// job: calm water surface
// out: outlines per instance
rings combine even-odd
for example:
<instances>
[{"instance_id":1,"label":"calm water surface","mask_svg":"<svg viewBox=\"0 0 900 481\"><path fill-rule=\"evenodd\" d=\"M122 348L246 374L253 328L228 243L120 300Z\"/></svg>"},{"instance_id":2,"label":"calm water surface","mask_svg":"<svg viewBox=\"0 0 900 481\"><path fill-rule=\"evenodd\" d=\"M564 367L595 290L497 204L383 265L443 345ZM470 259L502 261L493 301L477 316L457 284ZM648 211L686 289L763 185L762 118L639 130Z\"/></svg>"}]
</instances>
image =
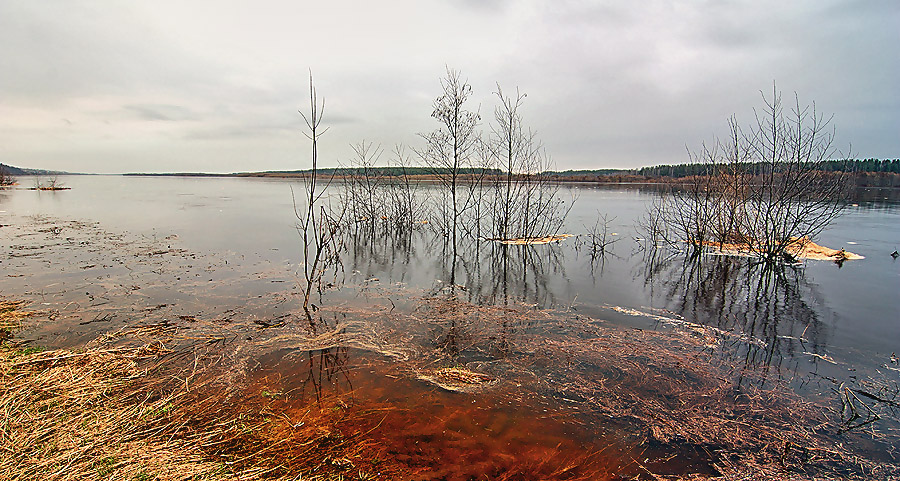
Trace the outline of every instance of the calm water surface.
<instances>
[{"instance_id":1,"label":"calm water surface","mask_svg":"<svg viewBox=\"0 0 900 481\"><path fill-rule=\"evenodd\" d=\"M727 328L741 328L766 340L766 336L806 334L816 339L814 349L849 364L879 365L900 349L900 328L897 314L900 310L900 259L894 261L889 254L900 247L900 206L870 193L870 200L849 207L818 239L820 244L865 255L866 259L841 265L823 261L808 261L788 274L782 284L760 288L742 259L716 258L699 267L682 263L682 259L665 252L652 256L634 238L640 235L636 225L656 193L631 187L564 187L562 197L576 199L564 232L583 235L601 212L610 218L609 230L617 240L600 259L591 259L575 238L553 245L509 249L513 266L507 266L504 283L492 277L504 272L486 266L496 255L490 242L468 247L470 259L462 269L459 284L465 285L472 301L497 303L512 297L546 307L571 306L585 314L601 316L619 324L647 326L647 320L610 312L608 306L669 309L692 321ZM62 177L62 182L73 189L59 192L0 191L0 208L4 217L37 215L97 222L106 230L128 232L151 240L176 235L181 247L195 252L221 252L282 265L296 264L301 254L291 188L299 193L303 187L294 181L253 179L93 176ZM427 290L448 279L442 249L423 234L405 249L388 239L365 239L350 246L351 255L345 260L344 279L351 283L376 278L380 284L398 283Z\"/></svg>"}]
</instances>

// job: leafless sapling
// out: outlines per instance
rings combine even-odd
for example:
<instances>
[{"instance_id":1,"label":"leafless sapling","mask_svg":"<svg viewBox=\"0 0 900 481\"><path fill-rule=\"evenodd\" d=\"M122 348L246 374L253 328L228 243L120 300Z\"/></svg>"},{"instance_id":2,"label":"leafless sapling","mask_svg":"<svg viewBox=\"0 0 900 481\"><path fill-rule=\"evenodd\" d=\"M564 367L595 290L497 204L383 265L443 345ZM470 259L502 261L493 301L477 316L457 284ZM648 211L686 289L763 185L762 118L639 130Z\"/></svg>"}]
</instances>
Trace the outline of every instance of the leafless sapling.
<instances>
[{"instance_id":1,"label":"leafless sapling","mask_svg":"<svg viewBox=\"0 0 900 481\"><path fill-rule=\"evenodd\" d=\"M325 104L324 99L319 103L312 75L310 73L309 86L309 114L299 111L306 124L305 136L311 141L311 168L305 185L304 206L300 207L295 200L294 209L299 222L297 227L301 236L304 260L304 283L303 290L304 296L303 307L308 319L312 323L311 308L315 311L315 306L311 305L310 299L314 286L321 288L322 279L329 267L334 266L337 262L340 249L340 233L341 221L346 210L344 202L336 208L329 203L326 193L331 178L324 182L319 177L318 154L318 138L328 130L321 126Z\"/></svg>"}]
</instances>

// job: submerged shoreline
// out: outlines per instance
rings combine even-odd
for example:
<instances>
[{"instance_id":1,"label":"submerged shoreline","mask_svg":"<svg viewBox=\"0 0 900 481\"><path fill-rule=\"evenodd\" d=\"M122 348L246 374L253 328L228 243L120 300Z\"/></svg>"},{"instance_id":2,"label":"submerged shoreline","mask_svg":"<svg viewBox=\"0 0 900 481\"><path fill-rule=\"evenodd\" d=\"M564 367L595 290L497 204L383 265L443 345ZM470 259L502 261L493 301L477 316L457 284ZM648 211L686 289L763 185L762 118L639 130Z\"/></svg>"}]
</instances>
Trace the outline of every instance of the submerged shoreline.
<instances>
[{"instance_id":1,"label":"submerged shoreline","mask_svg":"<svg viewBox=\"0 0 900 481\"><path fill-rule=\"evenodd\" d=\"M6 226L31 240L12 251L35 265L54 265L53 252L65 249L75 265L58 267L59 274L23 272L13 279L32 283L61 274L69 285L26 293L37 312L14 329L26 337L14 337L3 346L4 385L15 415L33 412L55 417L52 406L69 409L68 418L46 423L38 438L13 442L3 449L3 466L20 466L22 479L33 479L50 465L81 470L87 478L146 474L169 480L189 472L212 478L318 476L325 479L459 479L485 474L496 479L734 478L750 473L762 478L834 476L863 478L896 476L898 468L883 459L868 458L849 447L838 447L832 437L841 427L830 407L798 400L787 386L774 387L747 381L765 375L713 354L711 347L752 342L666 313L610 307L629 316L655 316L669 328L657 331L624 328L569 310L545 310L526 305L478 306L455 297L452 286L432 292L403 292L406 304L394 306L390 286L368 291L366 303L340 301L323 306L311 326L301 314L290 286L269 282L285 275L276 268L255 264L249 272L214 256L188 252L173 238L142 240L103 231L100 226L42 218L30 226ZM242 309L197 307L216 298L246 302L246 279L256 277L261 297ZM54 436L68 437L79 419L109 419L81 437L93 442L63 446ZM138 453L168 453L179 450L191 453L188 464L157 465ZM96 379L95 392L86 384L82 400L70 395L62 382ZM69 292L99 282L108 286L101 292L88 292L88 304L70 297ZM468 393L447 388L447 377L458 382L486 381ZM91 256L120 260L122 268L99 269ZM21 421L10 420L10 438L29 435ZM181 291L196 300L167 298L166 289ZM50 333L74 328L84 332L61 337ZM54 344L58 338L66 350L37 351ZM204 276L188 275L199 264ZM448 466L449 456L463 460ZM843 434L846 443L858 436Z\"/></svg>"}]
</instances>

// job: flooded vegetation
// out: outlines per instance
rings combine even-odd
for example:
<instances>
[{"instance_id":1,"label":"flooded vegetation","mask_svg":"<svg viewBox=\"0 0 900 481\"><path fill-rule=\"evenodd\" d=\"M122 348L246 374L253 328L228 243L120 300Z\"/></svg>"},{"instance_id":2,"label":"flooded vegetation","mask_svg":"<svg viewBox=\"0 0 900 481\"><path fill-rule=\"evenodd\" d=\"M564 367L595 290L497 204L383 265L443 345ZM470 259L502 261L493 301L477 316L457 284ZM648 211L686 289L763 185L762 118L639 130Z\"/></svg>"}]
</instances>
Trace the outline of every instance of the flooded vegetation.
<instances>
[{"instance_id":1,"label":"flooded vegetation","mask_svg":"<svg viewBox=\"0 0 900 481\"><path fill-rule=\"evenodd\" d=\"M896 476L898 367L891 319L898 306L890 287L898 268L889 255L897 232L882 229L897 212L897 204L862 200L820 237L823 245L851 247L866 258L844 263L811 260L780 268L711 250L699 258L672 247L649 248L635 226L660 194L627 188L557 187L557 199L578 199L556 233L572 233L547 242L500 242L476 235L475 215L465 210L455 256L448 249L446 230L427 207L440 185L384 182L371 190L372 198L412 197L416 210L402 226L389 216L347 216L336 233L341 248L306 294L291 182L279 180L71 177L72 190L61 192L8 191L1 193L3 252L3 383L5 471L26 478L62 470L89 478L228 478L393 479L504 479L813 478L823 476L866 479ZM332 183L322 200L333 202L361 196L360 184ZM477 197L487 205L498 191L488 185Z\"/></svg>"},{"instance_id":2,"label":"flooded vegetation","mask_svg":"<svg viewBox=\"0 0 900 481\"><path fill-rule=\"evenodd\" d=\"M784 116L777 89L750 134L731 122L732 138L694 155L706 169L689 182L655 191L563 186L549 178L547 154L519 114L525 95L508 96L497 86L498 108L486 139L478 131L480 115L467 106L472 87L449 68L431 114L438 124L418 149L394 148L394 169L379 169L383 148L365 140L353 146L356 156L340 178L321 174L318 159L324 107L310 78L309 111L303 112L312 163L302 182L229 179L70 178L76 184L102 186L63 193L55 176L49 188L4 191L4 302L3 387L5 471L30 479L45 471L88 478L295 478L348 479L580 479L892 477L900 473L892 447L897 443L898 370L892 337L862 343L834 335L852 317L838 313L847 298L840 290L824 294L813 278L842 276L871 255L868 234L841 240L866 255L823 247L811 241L846 209L842 177L815 168L833 155L826 122L796 104L795 117ZM863 286L897 276L894 264L860 270ZM406 170L411 156L431 171L429 179L413 179ZM876 333L884 321L874 316L858 331ZM769 150L779 154L760 165Z\"/></svg>"}]
</instances>

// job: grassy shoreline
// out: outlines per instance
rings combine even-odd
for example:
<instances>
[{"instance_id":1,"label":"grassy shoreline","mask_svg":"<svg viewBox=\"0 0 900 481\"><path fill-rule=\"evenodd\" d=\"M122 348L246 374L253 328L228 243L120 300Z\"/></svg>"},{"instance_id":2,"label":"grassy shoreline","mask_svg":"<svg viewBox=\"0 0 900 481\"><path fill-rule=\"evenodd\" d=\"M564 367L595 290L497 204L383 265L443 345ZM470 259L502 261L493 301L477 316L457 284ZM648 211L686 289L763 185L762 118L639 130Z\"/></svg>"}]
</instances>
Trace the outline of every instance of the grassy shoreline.
<instances>
[{"instance_id":1,"label":"grassy shoreline","mask_svg":"<svg viewBox=\"0 0 900 481\"><path fill-rule=\"evenodd\" d=\"M240 367L217 337L180 337L170 326L153 324L107 334L75 350L43 350L2 342L0 351L0 479L168 480L271 479L296 480L439 479L455 461L435 455L470 445L453 444L431 454L426 435L404 433L416 423L437 423L438 419L417 419L416 404L401 407L387 402L366 403L341 394L323 395L312 402L296 402L284 385L256 383L235 376ZM648 430L641 445L697 446L705 449L717 472L682 476L654 474L637 458L597 455L562 465L528 466L520 459L510 460L510 469L484 473L488 479L600 479L758 479L885 478L897 473L897 467L861 458L821 437L830 425L816 406L795 400L776 390L739 388L698 364L688 346L710 342L710 332L663 333L606 331L585 343L554 342L541 351L547 362L561 362L565 354L619 371L615 384L583 378L566 388L570 396L595 397L594 411L607 412L603 419L643 426ZM432 298L419 315L447 319L517 315L513 310L479 307ZM30 313L21 302L0 302L0 330L19 330ZM417 443L406 451L397 447L397 437ZM633 464L628 475L622 462ZM473 414L460 411L461 421Z\"/></svg>"},{"instance_id":2,"label":"grassy shoreline","mask_svg":"<svg viewBox=\"0 0 900 481\"><path fill-rule=\"evenodd\" d=\"M2 344L0 352L0 479L33 480L41 479L132 480L302 479L306 480L361 479L399 475L395 469L371 461L378 450L360 434L344 428L348 415L335 407L340 400L326 400L306 410L303 422L296 422L295 415L265 393L237 393L227 388L227 373L217 367L207 353L196 349L174 353L161 350L158 339L144 345L113 347L97 341L77 350L42 350ZM21 303L0 303L0 326L7 330L19 328L22 319L30 314Z\"/></svg>"}]
</instances>

